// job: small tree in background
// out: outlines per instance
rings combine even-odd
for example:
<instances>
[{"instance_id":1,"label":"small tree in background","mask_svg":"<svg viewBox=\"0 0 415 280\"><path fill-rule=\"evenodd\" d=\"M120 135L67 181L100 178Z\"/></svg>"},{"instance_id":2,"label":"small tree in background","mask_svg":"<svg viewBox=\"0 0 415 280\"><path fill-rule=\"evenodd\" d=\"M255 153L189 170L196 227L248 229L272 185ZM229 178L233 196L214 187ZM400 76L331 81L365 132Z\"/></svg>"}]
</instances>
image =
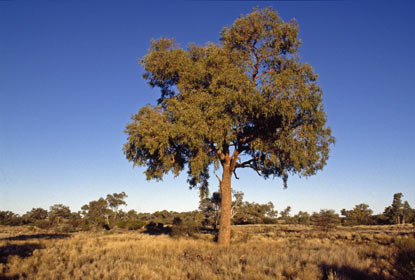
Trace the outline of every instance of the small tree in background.
<instances>
[{"instance_id":1,"label":"small tree in background","mask_svg":"<svg viewBox=\"0 0 415 280\"><path fill-rule=\"evenodd\" d=\"M309 213L307 212L299 211L298 214L294 215L291 220L292 220L293 223L298 224L308 225L310 224L310 220L311 218Z\"/></svg>"},{"instance_id":2,"label":"small tree in background","mask_svg":"<svg viewBox=\"0 0 415 280\"><path fill-rule=\"evenodd\" d=\"M357 205L351 210L341 209L341 214L345 217L344 224L347 225L365 225L370 224L370 218L373 213L373 212L369 207L369 205L363 203L358 205Z\"/></svg>"},{"instance_id":3,"label":"small tree in background","mask_svg":"<svg viewBox=\"0 0 415 280\"><path fill-rule=\"evenodd\" d=\"M404 224L407 223L413 223L414 221L415 214L415 210L411 208L411 207L408 202L409 201L405 201L403 204L402 213L403 218L402 220Z\"/></svg>"},{"instance_id":4,"label":"small tree in background","mask_svg":"<svg viewBox=\"0 0 415 280\"><path fill-rule=\"evenodd\" d=\"M219 221L220 209L220 204L221 200L219 192L214 192L211 197L201 199L199 205L199 209L204 216L204 219L203 224L206 225L212 225L215 231L217 229L218 221Z\"/></svg>"},{"instance_id":5,"label":"small tree in background","mask_svg":"<svg viewBox=\"0 0 415 280\"><path fill-rule=\"evenodd\" d=\"M384 214L388 219L391 224L399 224L402 222L403 218L403 205L402 200L403 194L401 193L395 193L393 197L393 200L392 205L385 208Z\"/></svg>"},{"instance_id":6,"label":"small tree in background","mask_svg":"<svg viewBox=\"0 0 415 280\"><path fill-rule=\"evenodd\" d=\"M62 221L64 219L69 219L71 216L71 212L69 207L65 205L61 204L57 204L50 206L49 215L48 214L49 219L52 224L57 224L59 225Z\"/></svg>"},{"instance_id":7,"label":"small tree in background","mask_svg":"<svg viewBox=\"0 0 415 280\"><path fill-rule=\"evenodd\" d=\"M339 215L334 212L336 211L332 210L323 209L318 213L314 213L311 217L312 224L320 228L322 231L327 232L332 229L336 227L340 222Z\"/></svg>"},{"instance_id":8,"label":"small tree in background","mask_svg":"<svg viewBox=\"0 0 415 280\"><path fill-rule=\"evenodd\" d=\"M127 196L124 191L120 193L113 193L112 195L110 194L107 195L106 200L108 203L109 208L110 208L113 210L114 214L114 222L116 222L118 213L119 207L123 205L127 205L128 204L124 201Z\"/></svg>"},{"instance_id":9,"label":"small tree in background","mask_svg":"<svg viewBox=\"0 0 415 280\"><path fill-rule=\"evenodd\" d=\"M273 202L270 202L263 204L253 202L241 201L236 203L238 200L233 201L238 205L234 209L234 214L232 218L233 224L255 224L274 223L278 212L274 208ZM239 198L241 199L244 197L242 196Z\"/></svg>"},{"instance_id":10,"label":"small tree in background","mask_svg":"<svg viewBox=\"0 0 415 280\"><path fill-rule=\"evenodd\" d=\"M16 214L11 211L0 211L0 224L2 225L13 226L17 226L22 224L23 223L23 219L17 214Z\"/></svg>"},{"instance_id":11,"label":"small tree in background","mask_svg":"<svg viewBox=\"0 0 415 280\"><path fill-rule=\"evenodd\" d=\"M287 223L290 218L291 206L287 206L284 210L280 212L280 218L286 221Z\"/></svg>"},{"instance_id":12,"label":"small tree in background","mask_svg":"<svg viewBox=\"0 0 415 280\"><path fill-rule=\"evenodd\" d=\"M22 217L24 221L24 223L32 224L33 225L37 223L39 221L45 220L48 216L48 211L42 208L32 208L32 210L25 213Z\"/></svg>"},{"instance_id":13,"label":"small tree in background","mask_svg":"<svg viewBox=\"0 0 415 280\"><path fill-rule=\"evenodd\" d=\"M108 209L108 203L105 199L101 198L98 200L89 202L89 204L85 204L81 209L82 209L82 213L84 217L88 222L89 223L94 225L98 227L100 226L104 226L109 227L109 214L110 216L112 210Z\"/></svg>"}]
</instances>

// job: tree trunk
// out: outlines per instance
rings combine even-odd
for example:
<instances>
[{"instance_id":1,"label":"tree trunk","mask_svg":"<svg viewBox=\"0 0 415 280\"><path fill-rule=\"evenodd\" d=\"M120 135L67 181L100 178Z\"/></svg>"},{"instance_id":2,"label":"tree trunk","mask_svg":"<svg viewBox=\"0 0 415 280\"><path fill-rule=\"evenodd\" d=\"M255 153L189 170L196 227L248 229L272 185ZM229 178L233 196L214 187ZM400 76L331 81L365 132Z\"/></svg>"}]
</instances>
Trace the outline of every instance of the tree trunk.
<instances>
[{"instance_id":1,"label":"tree trunk","mask_svg":"<svg viewBox=\"0 0 415 280\"><path fill-rule=\"evenodd\" d=\"M231 170L231 166L229 162L223 163L223 170L222 179L220 184L221 200L221 207L220 224L218 240L218 243L222 246L228 247L230 244L231 222L231 177L232 173Z\"/></svg>"}]
</instances>

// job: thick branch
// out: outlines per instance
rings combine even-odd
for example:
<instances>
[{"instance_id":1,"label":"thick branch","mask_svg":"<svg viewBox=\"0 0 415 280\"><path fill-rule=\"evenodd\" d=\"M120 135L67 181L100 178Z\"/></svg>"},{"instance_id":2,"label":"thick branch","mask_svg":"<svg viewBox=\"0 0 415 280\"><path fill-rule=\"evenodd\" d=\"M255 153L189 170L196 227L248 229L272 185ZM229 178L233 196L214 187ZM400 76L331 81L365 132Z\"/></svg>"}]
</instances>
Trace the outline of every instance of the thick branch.
<instances>
[{"instance_id":1,"label":"thick branch","mask_svg":"<svg viewBox=\"0 0 415 280\"><path fill-rule=\"evenodd\" d=\"M235 171L237 167L238 168L244 168L248 167L251 168L256 171L259 176L261 176L260 171L259 173L260 169L250 163L247 162L254 161L256 160L252 159L248 161L240 164L237 164L235 167Z\"/></svg>"}]
</instances>

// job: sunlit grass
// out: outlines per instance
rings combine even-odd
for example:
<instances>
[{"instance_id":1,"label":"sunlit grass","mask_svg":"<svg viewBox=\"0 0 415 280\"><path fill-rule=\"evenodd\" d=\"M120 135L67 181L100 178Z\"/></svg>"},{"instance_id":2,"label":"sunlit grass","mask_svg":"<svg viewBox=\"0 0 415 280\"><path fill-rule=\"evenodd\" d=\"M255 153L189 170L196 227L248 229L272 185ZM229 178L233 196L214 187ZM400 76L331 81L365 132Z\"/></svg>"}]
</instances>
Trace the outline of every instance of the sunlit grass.
<instances>
[{"instance_id":1,"label":"sunlit grass","mask_svg":"<svg viewBox=\"0 0 415 280\"><path fill-rule=\"evenodd\" d=\"M298 226L246 226L233 228L232 244L229 249L222 248L212 241L214 237L203 233L196 238L173 238L164 235L152 236L142 233L128 231L122 232L76 233L69 235L45 235L35 236L40 232L28 232L24 229L1 228L0 254L2 254L0 272L5 279L205 279L390 279L405 278L396 263L396 257L402 244L413 237L413 227L376 227L340 228L328 233L323 233L310 227ZM14 236L19 236L23 240L7 239Z\"/></svg>"}]
</instances>

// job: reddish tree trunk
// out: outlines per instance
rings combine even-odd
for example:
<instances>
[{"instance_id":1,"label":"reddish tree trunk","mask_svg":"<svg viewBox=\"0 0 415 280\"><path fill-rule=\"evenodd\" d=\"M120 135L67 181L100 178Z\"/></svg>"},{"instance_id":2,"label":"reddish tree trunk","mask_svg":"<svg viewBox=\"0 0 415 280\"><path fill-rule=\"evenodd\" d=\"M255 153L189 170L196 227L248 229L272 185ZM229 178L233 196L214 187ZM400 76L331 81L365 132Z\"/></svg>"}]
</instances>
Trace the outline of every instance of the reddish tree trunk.
<instances>
[{"instance_id":1,"label":"reddish tree trunk","mask_svg":"<svg viewBox=\"0 0 415 280\"><path fill-rule=\"evenodd\" d=\"M229 161L223 164L223 170L222 179L220 184L221 200L221 207L220 224L218 240L218 243L222 246L228 247L230 244L231 222L231 178L232 174L230 162Z\"/></svg>"}]
</instances>

